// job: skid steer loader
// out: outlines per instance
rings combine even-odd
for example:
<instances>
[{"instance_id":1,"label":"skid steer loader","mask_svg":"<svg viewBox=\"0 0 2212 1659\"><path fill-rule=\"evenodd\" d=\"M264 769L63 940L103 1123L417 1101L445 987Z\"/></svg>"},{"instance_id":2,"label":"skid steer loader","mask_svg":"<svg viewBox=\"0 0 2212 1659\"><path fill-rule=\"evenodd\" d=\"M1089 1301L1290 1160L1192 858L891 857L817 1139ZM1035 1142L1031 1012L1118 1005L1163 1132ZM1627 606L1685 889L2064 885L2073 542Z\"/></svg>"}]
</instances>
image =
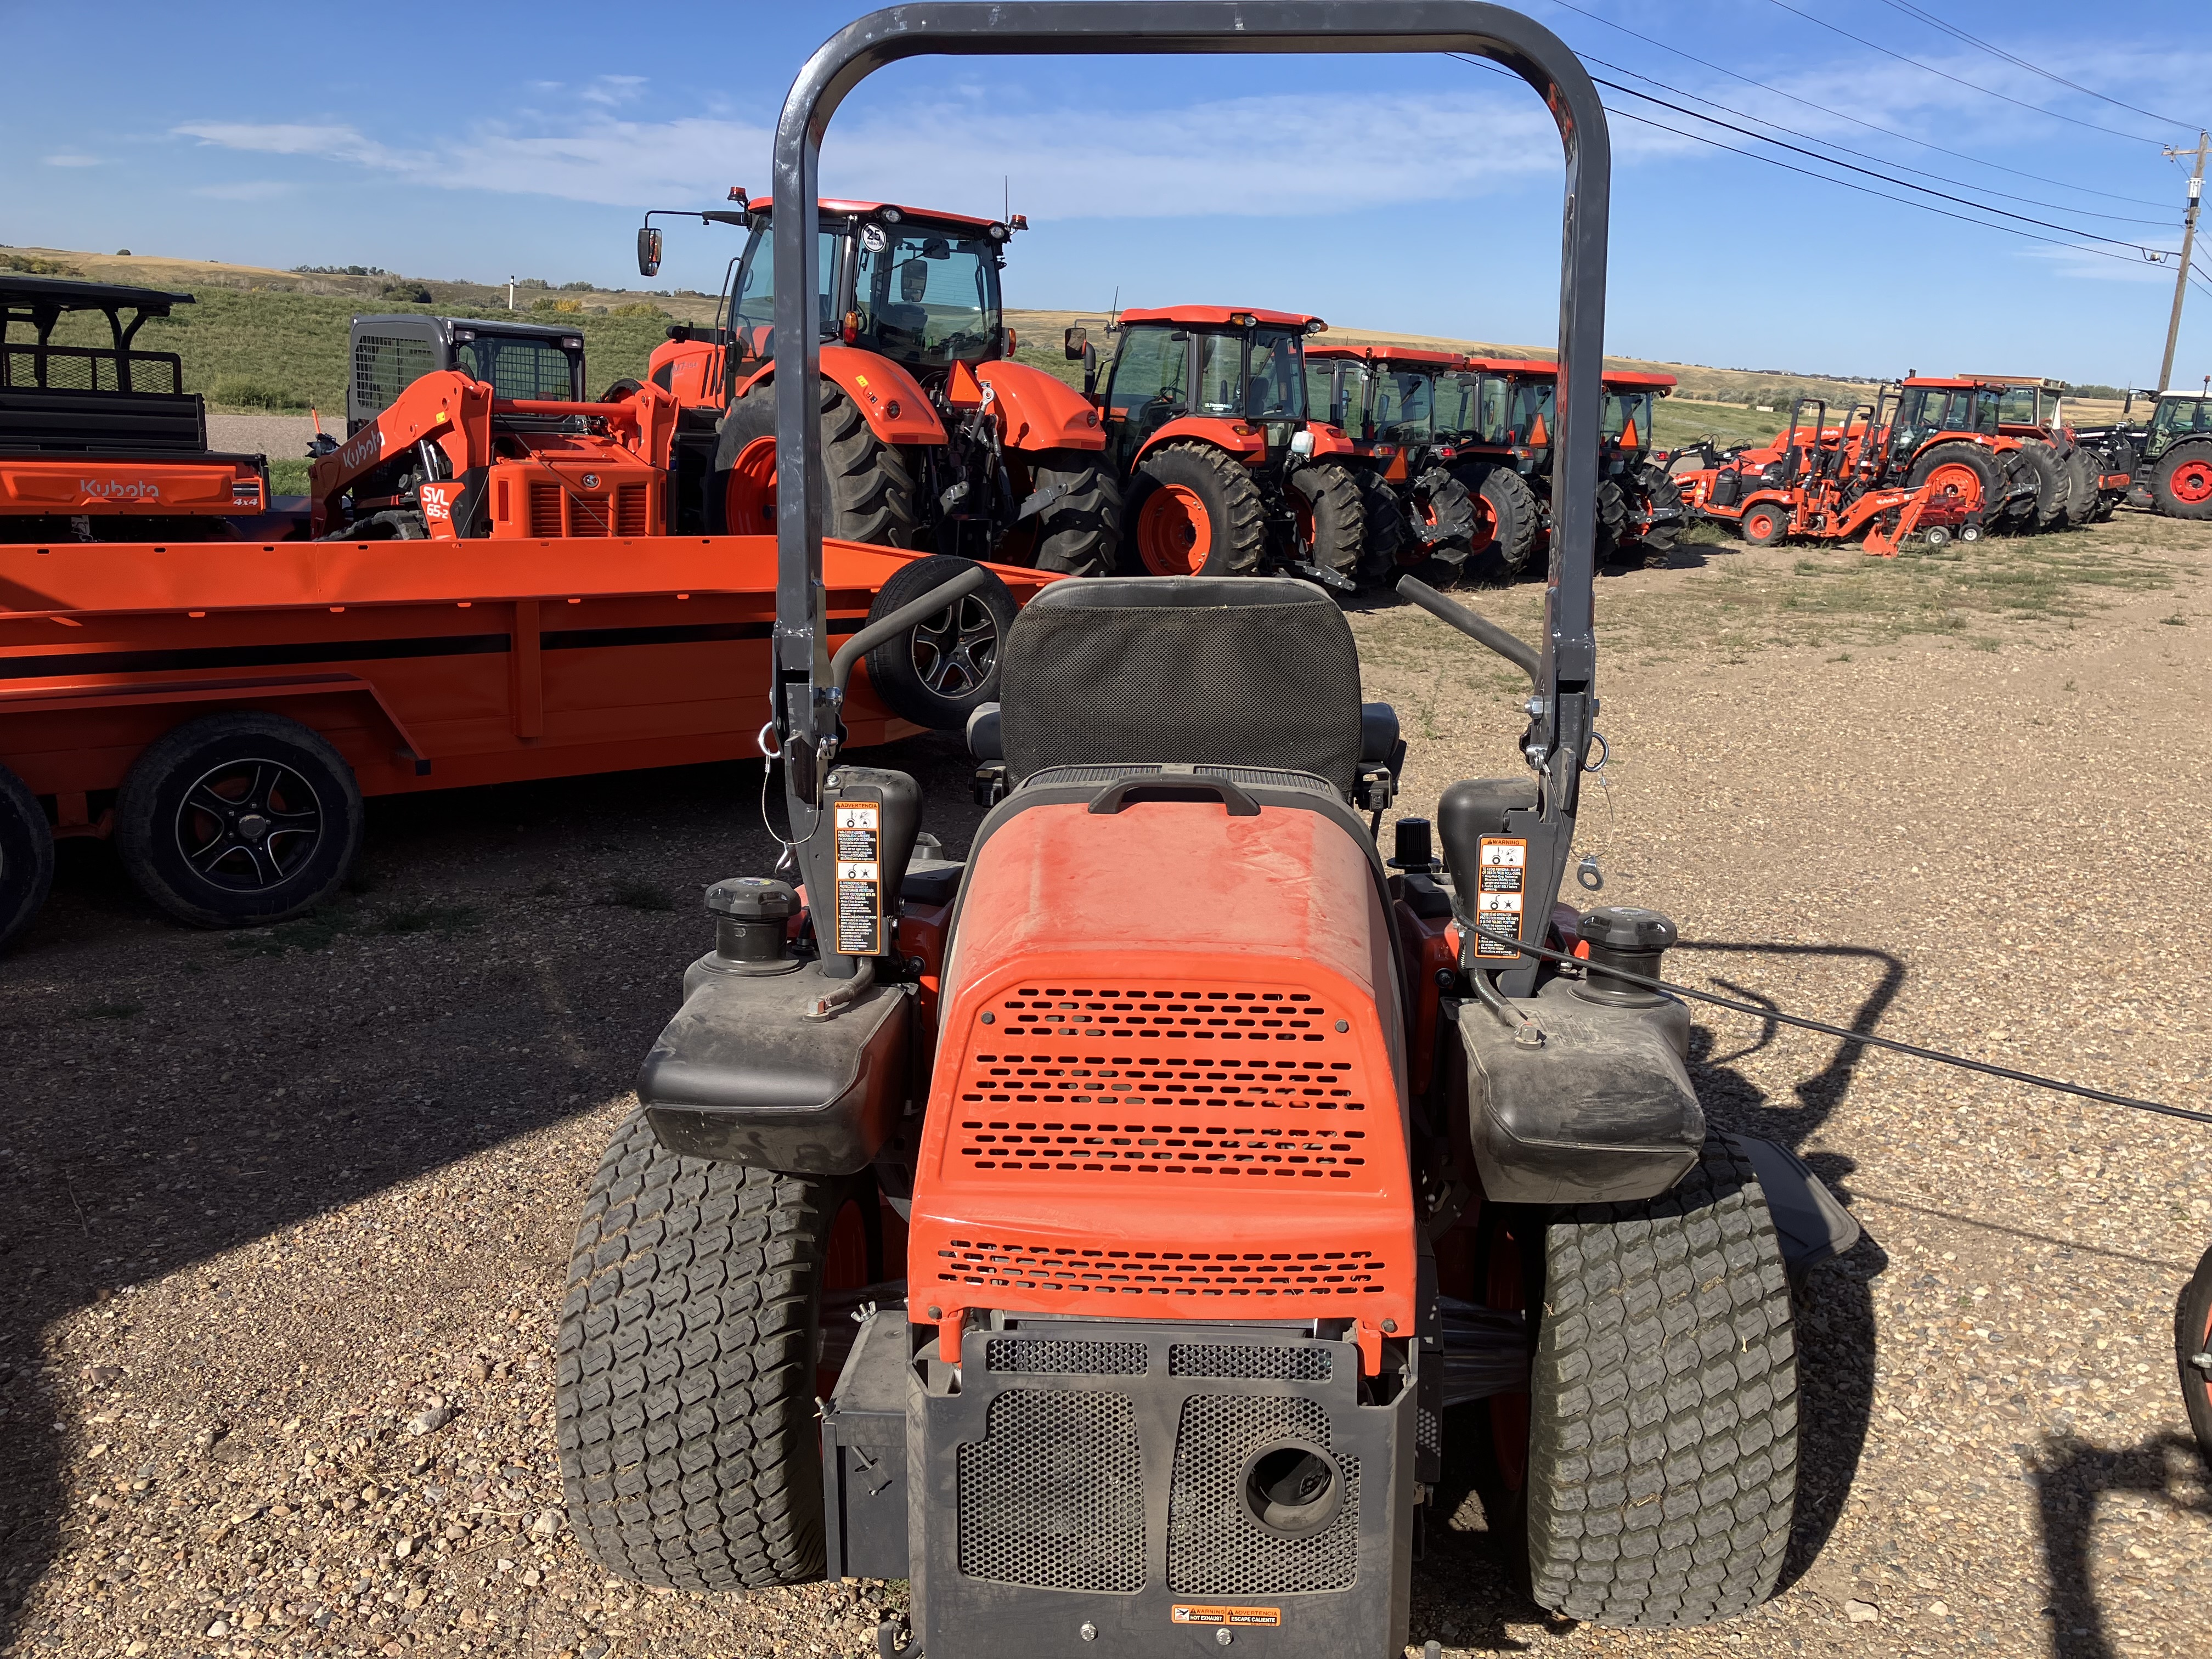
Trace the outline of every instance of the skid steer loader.
<instances>
[{"instance_id":1,"label":"skid steer loader","mask_svg":"<svg viewBox=\"0 0 2212 1659\"><path fill-rule=\"evenodd\" d=\"M1051 584L1009 634L1000 702L969 727L990 811L961 863L924 838L915 781L840 758L840 694L873 627L828 653L816 465L784 467L774 723L798 880L741 876L708 890L717 937L640 1074L641 1109L617 1132L586 1202L559 1337L556 1424L568 1510L583 1547L611 1572L657 1584L737 1589L848 1574L910 1579L913 1652L945 1659L1189 1656L1245 1646L1297 1659L1398 1655L1408 1635L1411 1563L1447 1433L1469 1438L1510 1570L1542 1607L1624 1626L1692 1623L1740 1613L1772 1593L1792 1518L1796 1398L1789 1294L1774 1217L1820 1212L1825 1194L1777 1149L1711 1134L1684 1067L1685 1008L1612 975L1655 969L1674 933L1654 912L1556 907L1594 727L1593 554L1609 151L1598 94L1567 47L1525 16L1455 0L906 6L860 19L817 52L786 100L775 149L779 264L810 258L818 141L838 102L866 72L912 54L1458 51L1511 65L1554 111L1566 157L1559 521L1540 652L1416 584L1407 592L1530 676L1518 775L1451 785L1428 825L1401 826L1389 866L1372 840L1404 751L1388 708L1362 705L1352 635L1324 589L1290 577L1138 577ZM811 280L778 289L779 375L811 377ZM783 404L778 440L793 459L819 441L811 410ZM1544 966L1555 945L1583 951L1576 975ZM942 608L966 574L916 602Z\"/></svg>"}]
</instances>

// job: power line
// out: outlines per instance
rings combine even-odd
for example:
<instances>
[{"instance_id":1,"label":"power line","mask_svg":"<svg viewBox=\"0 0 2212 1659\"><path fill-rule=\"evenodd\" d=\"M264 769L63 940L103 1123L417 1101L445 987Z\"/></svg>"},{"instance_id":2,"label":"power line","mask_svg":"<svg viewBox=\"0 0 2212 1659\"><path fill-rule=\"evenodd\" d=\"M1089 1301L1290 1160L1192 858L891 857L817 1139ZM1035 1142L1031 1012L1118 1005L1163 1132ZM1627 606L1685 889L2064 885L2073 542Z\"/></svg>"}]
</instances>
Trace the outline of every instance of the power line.
<instances>
[{"instance_id":1,"label":"power line","mask_svg":"<svg viewBox=\"0 0 2212 1659\"><path fill-rule=\"evenodd\" d=\"M1806 99L1685 52L1664 41L1640 33L1565 0L1551 0L1553 3L1599 24L1729 78L1874 132L1979 166L2063 189L2142 205L2164 208L2165 204L2059 180L1942 146Z\"/></svg>"},{"instance_id":2,"label":"power line","mask_svg":"<svg viewBox=\"0 0 2212 1659\"><path fill-rule=\"evenodd\" d=\"M1700 93L1696 93L1646 74L1640 69L1630 69L1625 64L1613 64L1592 53L1581 53L1583 62L1613 70L1619 76L1635 76L1638 80L1683 97L1741 116L1747 122L1758 122L1762 126L1771 126L1778 133L1786 133L1791 137L1800 137L1808 143L1819 143L1830 150L1843 150L1844 155L1855 155L1862 161L1877 161L1905 173L1916 173L1925 179L1939 179L1944 184L1955 184L1960 191L1978 191L1990 197L2004 197L2005 201L2026 201L2031 208L2051 208L2051 212L2076 212L2094 219L2110 219L2124 226L2163 226L2166 219L2145 219L2122 212L2098 212L2093 208L2064 208L2055 201L2043 201L2038 197L2024 197L2010 191L1992 191L1984 184L1968 184L1963 179L1955 179L1946 173L1934 173L1889 159L1883 155L1872 155L1865 150L1854 150L1849 143L1836 143L1836 139L1826 139L1816 133L1802 133L1793 126L1784 126L1779 122L1771 122L1764 115L1757 115ZM2115 201L2132 201L2132 197L2115 197ZM2103 191L2094 191L2092 195L2106 195ZM2075 185L2061 185L2069 191ZM2055 179L2048 179L2045 184L2055 184ZM1951 150L1944 150L1944 155L1951 155ZM2146 201L2143 206L2153 206Z\"/></svg>"},{"instance_id":3,"label":"power line","mask_svg":"<svg viewBox=\"0 0 2212 1659\"><path fill-rule=\"evenodd\" d=\"M1925 23L1960 41L2063 87L2112 106L2180 127L2196 126L2199 123L2167 117L2121 100L2052 73L2031 62L1997 47L1937 16L1908 0L1882 0L1883 4Z\"/></svg>"},{"instance_id":4,"label":"power line","mask_svg":"<svg viewBox=\"0 0 2212 1659\"><path fill-rule=\"evenodd\" d=\"M1784 0L1768 0L1771 4L1832 33L1953 83L2038 113L2088 130L2142 143L2162 143L2164 140L2123 131L2047 109L1947 73L1923 62L1861 37L1786 3Z\"/></svg>"}]
</instances>

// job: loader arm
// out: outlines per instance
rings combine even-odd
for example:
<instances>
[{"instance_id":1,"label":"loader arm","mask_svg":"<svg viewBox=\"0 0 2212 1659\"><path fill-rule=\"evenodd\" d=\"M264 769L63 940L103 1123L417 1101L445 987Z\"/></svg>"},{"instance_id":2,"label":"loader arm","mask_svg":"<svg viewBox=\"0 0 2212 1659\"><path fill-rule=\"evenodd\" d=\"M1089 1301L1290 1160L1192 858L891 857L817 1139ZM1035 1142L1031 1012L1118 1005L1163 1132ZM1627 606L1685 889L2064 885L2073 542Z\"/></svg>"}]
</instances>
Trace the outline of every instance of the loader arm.
<instances>
[{"instance_id":1,"label":"loader arm","mask_svg":"<svg viewBox=\"0 0 2212 1659\"><path fill-rule=\"evenodd\" d=\"M455 478L489 460L493 388L457 370L441 370L419 377L369 424L313 464L310 470L311 534L320 538L332 525L337 499L365 477L419 444L428 443L441 455L444 477Z\"/></svg>"}]
</instances>

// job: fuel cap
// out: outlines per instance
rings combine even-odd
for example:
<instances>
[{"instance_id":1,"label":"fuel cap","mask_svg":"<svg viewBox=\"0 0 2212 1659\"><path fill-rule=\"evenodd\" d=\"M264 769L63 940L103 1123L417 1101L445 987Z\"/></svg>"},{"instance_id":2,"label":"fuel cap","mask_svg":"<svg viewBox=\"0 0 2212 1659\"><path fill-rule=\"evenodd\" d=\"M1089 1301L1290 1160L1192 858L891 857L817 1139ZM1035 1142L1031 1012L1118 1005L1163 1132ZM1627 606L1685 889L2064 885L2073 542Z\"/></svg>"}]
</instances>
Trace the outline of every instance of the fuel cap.
<instances>
[{"instance_id":1,"label":"fuel cap","mask_svg":"<svg viewBox=\"0 0 2212 1659\"><path fill-rule=\"evenodd\" d=\"M756 878L733 878L714 884L706 893L706 907L711 913L740 921L784 921L799 913L799 896L791 884L777 879Z\"/></svg>"},{"instance_id":2,"label":"fuel cap","mask_svg":"<svg viewBox=\"0 0 2212 1659\"><path fill-rule=\"evenodd\" d=\"M1632 906L1608 905L1595 908L1583 916L1578 936L1594 945L1616 951L1639 953L1662 952L1678 943L1679 933L1675 924L1662 912Z\"/></svg>"}]
</instances>

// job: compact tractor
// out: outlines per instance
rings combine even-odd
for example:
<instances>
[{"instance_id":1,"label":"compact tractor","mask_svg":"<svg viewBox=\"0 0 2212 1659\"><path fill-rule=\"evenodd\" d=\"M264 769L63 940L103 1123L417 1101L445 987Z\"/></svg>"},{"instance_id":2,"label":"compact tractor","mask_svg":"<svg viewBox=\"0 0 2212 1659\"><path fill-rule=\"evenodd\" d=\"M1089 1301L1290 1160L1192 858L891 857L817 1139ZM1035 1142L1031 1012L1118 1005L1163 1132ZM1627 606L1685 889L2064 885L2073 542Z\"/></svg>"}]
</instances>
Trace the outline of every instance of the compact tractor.
<instances>
[{"instance_id":1,"label":"compact tractor","mask_svg":"<svg viewBox=\"0 0 2212 1659\"><path fill-rule=\"evenodd\" d=\"M176 354L137 349L135 338L143 325L194 300L191 294L13 275L0 278L0 541L229 539L244 533L271 538L289 534L292 526L241 525L269 512L272 505L264 457L210 453L203 398L183 391L181 363ZM105 345L55 344L52 337L65 318L88 313L104 318L110 338Z\"/></svg>"},{"instance_id":2,"label":"compact tractor","mask_svg":"<svg viewBox=\"0 0 2212 1659\"><path fill-rule=\"evenodd\" d=\"M911 1654L937 1659L1188 1658L1244 1646L1285 1659L1395 1656L1408 1638L1412 1562L1450 1448L1474 1464L1493 1536L1516 1579L1543 1608L1620 1626L1672 1626L1733 1616L1773 1593L1797 1494L1797 1380L1781 1216L1834 1204L1780 1148L1716 1133L1690 1080L1686 1008L1652 987L1675 930L1655 911L1558 903L1595 729L1594 590L1609 137L1598 94L1565 46L1533 21L1486 3L1229 3L905 5L852 24L808 60L775 137L779 258L811 238L817 146L836 105L871 69L918 53L1458 50L1510 64L1555 113L1566 173L1556 542L1540 648L1408 580L1401 590L1528 677L1526 722L1499 732L1519 775L1451 784L1427 820L1401 820L1387 865L1373 836L1405 751L1389 708L1363 704L1352 633L1326 590L1304 580L1200 573L1048 584L1009 634L1000 700L968 728L988 813L959 860L927 835L915 780L840 754L844 678L875 628L829 647L812 410L788 410L773 711L793 879L741 875L708 889L714 947L694 963L585 1202L557 1343L556 1425L567 1509L581 1547L613 1574L678 1588L741 1589L850 1574L911 1581ZM1218 381L1171 377L1169 347L1236 359L1227 420L1298 426L1303 377L1258 394L1251 371L1295 354L1303 319L1181 313L1132 319L1121 359L1198 416ZM775 311L780 376L817 374L811 296L784 292ZM916 601L946 605L968 574Z\"/></svg>"},{"instance_id":3,"label":"compact tractor","mask_svg":"<svg viewBox=\"0 0 2212 1659\"><path fill-rule=\"evenodd\" d=\"M1106 435L1097 405L1053 374L1010 360L1017 338L1003 324L1000 276L1009 241L1026 220L994 221L880 202L821 201L813 325L820 333L820 422L829 480L824 532L842 538L1089 576L1112 567L1121 530L1121 486L1105 455ZM681 404L675 488L713 530L751 534L773 529L777 487L775 244L771 206L732 189L736 207L696 216L746 229L744 251L731 264L714 324L703 329L678 325L652 357L647 378ZM649 276L660 268L663 234L648 216L639 234L639 270Z\"/></svg>"},{"instance_id":4,"label":"compact tractor","mask_svg":"<svg viewBox=\"0 0 2212 1659\"><path fill-rule=\"evenodd\" d=\"M2160 394L2148 427L2142 431L2126 498L2131 505L2153 508L2167 516L2197 520L2212 519L2212 394L2168 392Z\"/></svg>"},{"instance_id":5,"label":"compact tractor","mask_svg":"<svg viewBox=\"0 0 2212 1659\"><path fill-rule=\"evenodd\" d=\"M1476 386L1460 354L1401 348L1331 346L1309 349L1305 356L1308 403L1314 417L1340 429L1353 441L1352 465L1361 485L1366 513L1365 549L1358 574L1366 582L1394 581L1403 566L1429 566L1437 580L1456 579L1474 550L1478 512L1469 486L1451 470L1458 436L1474 427Z\"/></svg>"},{"instance_id":6,"label":"compact tractor","mask_svg":"<svg viewBox=\"0 0 2212 1659\"><path fill-rule=\"evenodd\" d=\"M1200 305L1123 311L1115 326L1116 342L1103 398L1109 456L1125 484L1123 568L1135 574L1209 576L1288 570L1340 591L1351 591L1366 541L1367 507L1351 438L1323 418L1308 418L1305 337L1325 331L1323 319L1304 314ZM1091 350L1080 331L1069 331L1071 354Z\"/></svg>"}]
</instances>

